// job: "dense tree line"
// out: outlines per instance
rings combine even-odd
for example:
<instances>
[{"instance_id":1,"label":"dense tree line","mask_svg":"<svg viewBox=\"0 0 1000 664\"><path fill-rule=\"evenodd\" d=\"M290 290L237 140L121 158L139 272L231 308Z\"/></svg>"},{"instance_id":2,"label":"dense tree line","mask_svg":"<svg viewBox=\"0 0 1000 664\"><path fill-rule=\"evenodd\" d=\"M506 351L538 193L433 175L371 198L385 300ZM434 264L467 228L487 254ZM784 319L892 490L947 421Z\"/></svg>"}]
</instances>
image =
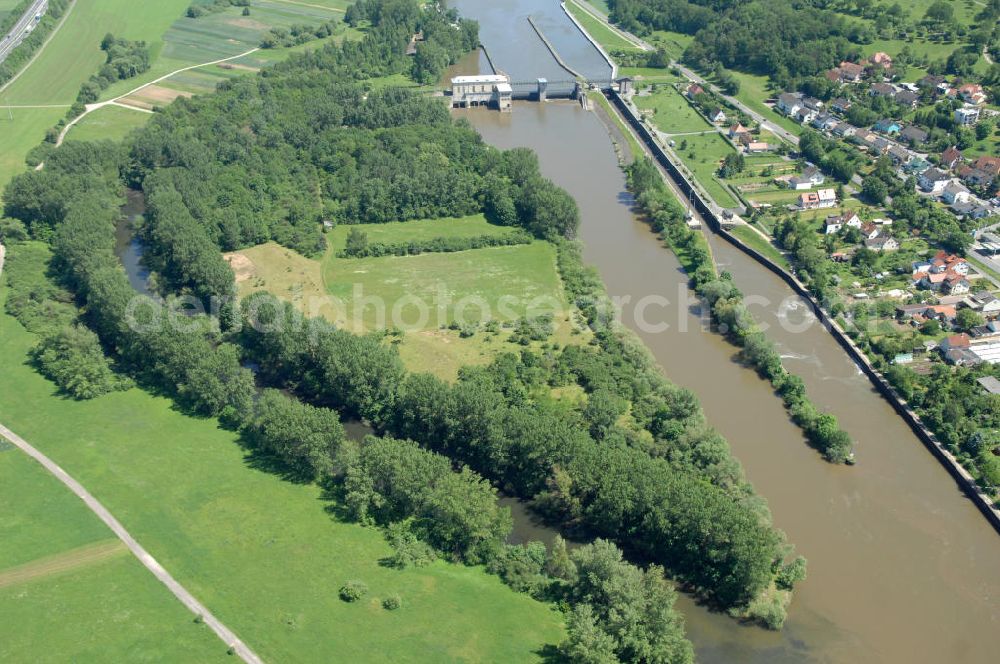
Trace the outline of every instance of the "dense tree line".
<instances>
[{"instance_id":1,"label":"dense tree line","mask_svg":"<svg viewBox=\"0 0 1000 664\"><path fill-rule=\"evenodd\" d=\"M468 237L439 237L422 240L413 240L401 242L369 242L366 233L356 226L349 233L345 247L339 256L354 258L368 257L417 255L424 253L447 253L489 247L522 245L530 243L533 239L532 235L525 231L517 231L505 234L485 234Z\"/></svg>"},{"instance_id":2,"label":"dense tree line","mask_svg":"<svg viewBox=\"0 0 1000 664\"><path fill-rule=\"evenodd\" d=\"M97 102L104 90L117 81L132 78L148 70L150 66L150 53L146 42L116 38L112 33L107 33L100 44L101 50L105 52L105 62L96 74L91 75L81 86L74 103L67 113L66 121L84 113L85 105Z\"/></svg>"},{"instance_id":3,"label":"dense tree line","mask_svg":"<svg viewBox=\"0 0 1000 664\"><path fill-rule=\"evenodd\" d=\"M740 357L771 383L782 399L793 419L802 429L812 444L831 462L846 463L852 458L850 437L839 426L835 417L818 411L805 394L805 388L800 378L788 372L782 365L777 347L759 329L729 273L717 274L703 236L685 225L680 205L666 187L655 165L648 159L639 159L629 166L627 171L629 187L636 196L636 200L654 226L675 251L688 272L695 290L709 306L713 319L730 341L741 348Z\"/></svg>"},{"instance_id":4,"label":"dense tree line","mask_svg":"<svg viewBox=\"0 0 1000 664\"><path fill-rule=\"evenodd\" d=\"M488 149L468 126L452 123L441 105L400 90L373 91L336 81L399 73L400 52L416 24L389 20L392 7L408 16L417 3L384 2L366 39L301 55L258 76L226 84L218 94L175 104L130 139L126 151L111 145L68 144L48 156L45 169L18 176L7 192L5 213L22 221L35 237L52 238L58 272L86 310L85 319L104 347L140 382L171 395L188 411L218 417L263 454L275 455L301 476L344 478L357 518L403 523L449 555L476 561L489 549L504 552L503 570L528 569L535 556L501 547L504 514L489 507L487 482L529 501L556 524L584 534L616 541L631 555L659 564L713 604L744 612L787 575L789 549L720 436L708 427L693 395L666 382L642 347L610 322L602 283L581 261L578 247L562 238L574 234L578 213L571 197L543 179L531 152ZM377 220L371 200L341 186L364 178L404 189L410 176L448 184L448 190L426 189L396 204L423 217L484 212L558 243L561 279L595 332L594 345L501 355L488 367L464 368L456 384L405 371L396 350L379 335L356 336L258 295L243 302L241 319L178 314L172 295L162 303L134 294L114 255L114 230L122 182L143 186L150 204L143 236L167 287L201 295L230 293L232 282L216 250L281 237L290 243L310 240L324 215L357 222ZM637 608L631 617L609 612L595 589L580 589L574 602L595 601L571 630L581 635L603 632L602 647L629 661L688 661L689 646L676 639L677 617L663 609L669 598L653 575L641 578L606 564L604 574L632 587L624 596ZM392 439L351 448L333 424L334 412L367 420ZM550 399L551 388L576 383L588 396L581 408L568 408ZM303 405L257 389L257 382L290 391ZM459 508L464 501L487 506L468 515ZM409 466L432 469L415 478ZM487 516L486 524L463 520Z\"/></svg>"},{"instance_id":5,"label":"dense tree line","mask_svg":"<svg viewBox=\"0 0 1000 664\"><path fill-rule=\"evenodd\" d=\"M725 446L708 451L719 440L702 430L700 419L690 429L682 422L688 416L683 392L646 390L641 417L663 437L655 442L671 460L652 456L639 440L630 445L629 434L616 429L598 442L579 423L579 416L530 397L547 379L538 359L532 356L503 356L487 369L465 368L454 386L427 374L406 375L395 352L372 337L358 337L303 318L288 305L281 305L264 293L245 300L241 342L269 380L291 388L304 399L359 415L396 436L410 439L471 467L519 497L535 500L553 521L620 542L640 554L667 565L669 570L723 606L744 606L765 589L781 559L781 539L756 510L735 498L728 487L703 482L729 456ZM564 376L575 370L569 357L559 365ZM593 366L593 358L579 357L581 373ZM722 477L743 492L742 478ZM705 561L704 550L713 551L711 561ZM684 450L704 442L704 449Z\"/></svg>"},{"instance_id":6,"label":"dense tree line","mask_svg":"<svg viewBox=\"0 0 1000 664\"><path fill-rule=\"evenodd\" d=\"M869 28L822 7L819 3L790 3L779 0L610 0L611 20L628 29L644 35L653 30L668 30L696 36L683 55L685 62L705 71L711 71L717 62L726 67L772 76L781 85L787 85L793 80L818 74L845 59L855 60L861 52L859 44L870 42L874 37Z\"/></svg>"}]
</instances>

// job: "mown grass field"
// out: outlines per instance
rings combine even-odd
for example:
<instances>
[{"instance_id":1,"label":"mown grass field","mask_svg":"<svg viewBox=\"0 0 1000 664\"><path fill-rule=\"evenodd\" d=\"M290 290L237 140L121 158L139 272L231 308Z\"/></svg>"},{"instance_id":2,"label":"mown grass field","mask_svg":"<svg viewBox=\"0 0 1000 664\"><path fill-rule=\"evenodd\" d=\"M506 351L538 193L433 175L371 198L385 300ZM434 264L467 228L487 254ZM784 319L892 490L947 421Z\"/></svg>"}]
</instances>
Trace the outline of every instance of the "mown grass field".
<instances>
[{"instance_id":1,"label":"mown grass field","mask_svg":"<svg viewBox=\"0 0 1000 664\"><path fill-rule=\"evenodd\" d=\"M537 661L542 647L562 639L561 619L555 610L516 593L479 569L438 562L426 568L397 571L378 564L390 551L379 531L339 521L317 487L286 482L246 455L233 433L219 429L216 422L178 414L170 401L136 389L81 403L56 396L54 386L24 363L34 338L4 313L0 317L0 420L37 446L90 489L172 574L269 662L385 661L404 662L484 661ZM92 586L59 586L0 625L0 649L15 638L24 656L4 661L44 661L55 641L42 637L44 612L87 600L78 615L87 616L102 606L117 607L116 620L100 620L79 637L94 648L73 661L107 660L100 647L122 641L122 603L93 591L115 592L114 579L127 584L128 575L112 574ZM115 661L207 661L210 656L163 654L186 626L171 623L171 636L142 641ZM363 579L372 590L366 601L349 605L337 599L337 589L348 579ZM404 607L394 613L381 609L379 599L398 592ZM77 613L58 614L65 621ZM78 624L65 629L84 631Z\"/></svg>"},{"instance_id":2,"label":"mown grass field","mask_svg":"<svg viewBox=\"0 0 1000 664\"><path fill-rule=\"evenodd\" d=\"M397 325L435 329L456 320L472 323L492 319L507 321L524 316L533 306L564 311L567 306L555 266L555 249L550 243L538 241L528 245L487 248L450 253L429 253L413 256L393 256L374 258L338 258L329 254L323 263L323 278L328 292L346 305L346 322L354 329L359 321L365 328L379 327L379 308L384 312L384 321L398 318ZM381 304L377 306L363 306L365 296L377 296ZM420 321L420 307L426 307L428 319Z\"/></svg>"},{"instance_id":3,"label":"mown grass field","mask_svg":"<svg viewBox=\"0 0 1000 664\"><path fill-rule=\"evenodd\" d=\"M676 89L669 85L663 85L650 95L635 96L634 101L641 110L651 110L653 122L660 131L673 134L713 130L713 126L700 115Z\"/></svg>"},{"instance_id":4,"label":"mown grass field","mask_svg":"<svg viewBox=\"0 0 1000 664\"><path fill-rule=\"evenodd\" d=\"M721 206L726 208L738 206L738 202L725 188L717 177L717 172L722 161L726 155L734 152L734 148L717 132L679 137L677 141L677 145L675 149L686 167L692 172L708 193ZM686 149L683 145L681 140L686 141Z\"/></svg>"},{"instance_id":5,"label":"mown grass field","mask_svg":"<svg viewBox=\"0 0 1000 664\"><path fill-rule=\"evenodd\" d=\"M133 0L76 0L61 29L21 78L8 88L3 96L14 104L35 104L72 103L82 83L104 63L105 55L100 49L100 42L108 31L122 38L148 41L154 60L162 46L162 36L167 27L183 14L191 0L163 0L145 4L139 9Z\"/></svg>"},{"instance_id":6,"label":"mown grass field","mask_svg":"<svg viewBox=\"0 0 1000 664\"><path fill-rule=\"evenodd\" d=\"M82 502L38 464L21 451L6 444L0 452L0 502L5 506L0 512L0 616L0 662L127 661L225 661L225 646L205 627L194 624L192 614L142 566Z\"/></svg>"},{"instance_id":7,"label":"mown grass field","mask_svg":"<svg viewBox=\"0 0 1000 664\"><path fill-rule=\"evenodd\" d=\"M785 257L778 249L750 227L745 225L739 225L732 228L731 232L746 244L768 257L786 270L791 269Z\"/></svg>"},{"instance_id":8,"label":"mown grass field","mask_svg":"<svg viewBox=\"0 0 1000 664\"><path fill-rule=\"evenodd\" d=\"M143 127L152 118L151 114L139 112L113 105L109 105L92 112L71 128L65 140L93 141L106 139L111 140L121 140L134 130Z\"/></svg>"},{"instance_id":9,"label":"mown grass field","mask_svg":"<svg viewBox=\"0 0 1000 664\"><path fill-rule=\"evenodd\" d=\"M9 109L0 108L0 198L4 188L13 176L25 170L25 159L30 150L42 142L48 129L56 124L66 113L67 108L21 109ZM7 105L6 94L0 96L0 105Z\"/></svg>"}]
</instances>

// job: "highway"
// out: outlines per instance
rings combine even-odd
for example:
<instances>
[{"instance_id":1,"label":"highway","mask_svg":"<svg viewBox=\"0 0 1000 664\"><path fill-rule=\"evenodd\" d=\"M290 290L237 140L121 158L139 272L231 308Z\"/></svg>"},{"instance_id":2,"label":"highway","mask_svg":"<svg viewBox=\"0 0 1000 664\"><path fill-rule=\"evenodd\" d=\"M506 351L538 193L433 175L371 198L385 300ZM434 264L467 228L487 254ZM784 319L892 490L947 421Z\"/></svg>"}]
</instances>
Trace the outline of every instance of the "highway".
<instances>
[{"instance_id":1,"label":"highway","mask_svg":"<svg viewBox=\"0 0 1000 664\"><path fill-rule=\"evenodd\" d=\"M48 0L35 0L10 31L0 42L0 63L2 63L10 54L23 40L26 35L26 31L30 32L36 24L36 17L47 9Z\"/></svg>"}]
</instances>

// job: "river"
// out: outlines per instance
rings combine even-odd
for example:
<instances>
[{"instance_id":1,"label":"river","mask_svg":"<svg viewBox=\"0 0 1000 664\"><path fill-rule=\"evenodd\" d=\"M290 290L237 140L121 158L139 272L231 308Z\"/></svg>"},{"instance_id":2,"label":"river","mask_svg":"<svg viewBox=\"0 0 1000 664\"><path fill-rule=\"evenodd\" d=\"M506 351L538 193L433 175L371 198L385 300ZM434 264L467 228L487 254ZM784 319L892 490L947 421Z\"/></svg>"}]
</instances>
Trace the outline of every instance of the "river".
<instances>
[{"instance_id":1,"label":"river","mask_svg":"<svg viewBox=\"0 0 1000 664\"><path fill-rule=\"evenodd\" d=\"M711 423L727 438L758 492L768 500L776 524L809 562L809 576L797 589L785 628L777 633L742 625L723 615L710 613L682 595L679 604L700 661L710 663L857 662L904 663L924 662L975 663L995 661L1000 648L1000 548L996 534L945 471L818 324L796 333L779 325L781 317L794 324L807 309L777 306L793 296L785 283L719 238L709 238L718 264L731 272L781 351L786 368L802 376L815 403L836 415L857 442L857 467L828 465L808 446L767 384L734 360L735 349L718 336L703 329L696 304L687 302L686 279L674 257L630 211L629 198L606 130L595 115L570 102L518 103L509 115L481 109L454 112L472 123L489 142L501 148L530 147L538 153L544 173L576 198L581 208L581 233L586 261L598 268L611 295L632 298L624 308L624 321L640 335L671 380L696 392ZM525 9L553 24L565 19L557 2L546 0L458 0L462 14L483 21L481 36L496 65L516 77L531 77L520 54L533 52L536 35L503 28L521 23ZM636 303L649 295L667 299L671 306L649 306L644 313L648 324L667 323L665 332L636 324ZM461 73L471 73L483 64L474 56L460 64ZM557 45L562 57L576 69L573 49Z\"/></svg>"}]
</instances>

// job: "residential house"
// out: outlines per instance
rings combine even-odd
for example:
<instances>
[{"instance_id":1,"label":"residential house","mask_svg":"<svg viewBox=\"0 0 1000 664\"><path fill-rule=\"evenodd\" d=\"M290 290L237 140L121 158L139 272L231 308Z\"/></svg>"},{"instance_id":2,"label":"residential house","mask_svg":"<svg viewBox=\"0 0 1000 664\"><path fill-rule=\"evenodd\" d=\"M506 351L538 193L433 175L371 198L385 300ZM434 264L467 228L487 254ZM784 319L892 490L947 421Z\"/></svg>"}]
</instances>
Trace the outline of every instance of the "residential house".
<instances>
[{"instance_id":1,"label":"residential house","mask_svg":"<svg viewBox=\"0 0 1000 664\"><path fill-rule=\"evenodd\" d=\"M730 139L736 140L742 135L750 133L749 129L739 123L733 125L729 128L728 135Z\"/></svg>"},{"instance_id":2,"label":"residential house","mask_svg":"<svg viewBox=\"0 0 1000 664\"><path fill-rule=\"evenodd\" d=\"M782 93L778 98L776 106L782 112L790 116L797 112L803 106L802 102L804 95L797 93Z\"/></svg>"},{"instance_id":3,"label":"residential house","mask_svg":"<svg viewBox=\"0 0 1000 664\"><path fill-rule=\"evenodd\" d=\"M806 107L814 111L818 112L822 110L824 106L824 102L816 98L807 96L802 98L802 104Z\"/></svg>"},{"instance_id":4,"label":"residential house","mask_svg":"<svg viewBox=\"0 0 1000 664\"><path fill-rule=\"evenodd\" d=\"M967 203L971 200L972 195L969 189L959 182L955 181L950 181L941 192L941 197L945 203L952 205L958 203Z\"/></svg>"},{"instance_id":5,"label":"residential house","mask_svg":"<svg viewBox=\"0 0 1000 664\"><path fill-rule=\"evenodd\" d=\"M912 146L917 146L923 144L928 140L929 136L928 132L914 125L909 125L900 131L900 139L906 141Z\"/></svg>"},{"instance_id":6,"label":"residential house","mask_svg":"<svg viewBox=\"0 0 1000 664\"><path fill-rule=\"evenodd\" d=\"M844 114L851 108L852 104L847 98L839 97L831 100L828 105L829 109L834 112Z\"/></svg>"},{"instance_id":7,"label":"residential house","mask_svg":"<svg viewBox=\"0 0 1000 664\"><path fill-rule=\"evenodd\" d=\"M870 143L871 153L878 155L886 154L894 145L892 142L881 136L874 135Z\"/></svg>"},{"instance_id":8,"label":"residential house","mask_svg":"<svg viewBox=\"0 0 1000 664\"><path fill-rule=\"evenodd\" d=\"M854 135L857 130L857 128L847 122L840 122L832 128L833 135L842 138L849 138Z\"/></svg>"},{"instance_id":9,"label":"residential house","mask_svg":"<svg viewBox=\"0 0 1000 664\"><path fill-rule=\"evenodd\" d=\"M825 234L831 234L835 233L846 227L861 228L862 222L859 216L853 212L846 212L839 215L831 215L825 218Z\"/></svg>"},{"instance_id":10,"label":"residential house","mask_svg":"<svg viewBox=\"0 0 1000 664\"><path fill-rule=\"evenodd\" d=\"M940 193L952 179L951 175L937 168L929 168L918 176L918 184L921 189L926 192L936 194Z\"/></svg>"},{"instance_id":11,"label":"residential house","mask_svg":"<svg viewBox=\"0 0 1000 664\"><path fill-rule=\"evenodd\" d=\"M817 111L806 106L802 106L791 116L800 123L805 124L810 122L818 115Z\"/></svg>"},{"instance_id":12,"label":"residential house","mask_svg":"<svg viewBox=\"0 0 1000 664\"><path fill-rule=\"evenodd\" d=\"M944 281L941 286L941 291L946 294L951 295L961 295L969 293L971 289L971 285L965 276L957 274L950 274Z\"/></svg>"},{"instance_id":13,"label":"residential house","mask_svg":"<svg viewBox=\"0 0 1000 664\"><path fill-rule=\"evenodd\" d=\"M940 156L940 162L941 166L948 169L952 169L963 160L963 156L960 150L955 145L945 150Z\"/></svg>"},{"instance_id":14,"label":"residential house","mask_svg":"<svg viewBox=\"0 0 1000 664\"><path fill-rule=\"evenodd\" d=\"M913 157L908 163L904 165L903 170L907 175L915 175L920 173L931 167L931 165L928 161L917 155L910 155Z\"/></svg>"},{"instance_id":15,"label":"residential house","mask_svg":"<svg viewBox=\"0 0 1000 664\"><path fill-rule=\"evenodd\" d=\"M690 99L694 99L696 96L704 94L705 90L700 85L696 83L692 83L687 87L685 92L686 96Z\"/></svg>"},{"instance_id":16,"label":"residential house","mask_svg":"<svg viewBox=\"0 0 1000 664\"><path fill-rule=\"evenodd\" d=\"M842 61L837 69L839 73L839 80L846 83L853 83L861 81L864 77L865 69L862 64Z\"/></svg>"},{"instance_id":17,"label":"residential house","mask_svg":"<svg viewBox=\"0 0 1000 664\"><path fill-rule=\"evenodd\" d=\"M830 113L824 113L820 113L813 118L811 122L812 126L822 131L826 131L838 124L838 119Z\"/></svg>"},{"instance_id":18,"label":"residential house","mask_svg":"<svg viewBox=\"0 0 1000 664\"><path fill-rule=\"evenodd\" d=\"M930 272L935 274L944 273L951 271L964 276L969 274L970 268L968 261L963 258L953 254L949 254L943 250L937 252L930 262Z\"/></svg>"},{"instance_id":19,"label":"residential house","mask_svg":"<svg viewBox=\"0 0 1000 664\"><path fill-rule=\"evenodd\" d=\"M980 118L980 108L973 106L965 106L954 110L954 116L955 122L960 125L969 126L977 124Z\"/></svg>"},{"instance_id":20,"label":"residential house","mask_svg":"<svg viewBox=\"0 0 1000 664\"><path fill-rule=\"evenodd\" d=\"M974 339L995 338L993 339L1000 338L1000 322L993 320L983 325L975 326L971 329L969 331L970 336Z\"/></svg>"},{"instance_id":21,"label":"residential house","mask_svg":"<svg viewBox=\"0 0 1000 664\"><path fill-rule=\"evenodd\" d=\"M875 238L869 239L865 241L865 246L870 250L879 253L895 251L899 249L899 244L897 240L890 236L881 236Z\"/></svg>"},{"instance_id":22,"label":"residential house","mask_svg":"<svg viewBox=\"0 0 1000 664\"><path fill-rule=\"evenodd\" d=\"M975 293L966 298L965 303L968 307L977 311L988 319L994 319L1000 316L1000 299L994 293L984 290Z\"/></svg>"},{"instance_id":23,"label":"residential house","mask_svg":"<svg viewBox=\"0 0 1000 664\"><path fill-rule=\"evenodd\" d=\"M907 150L897 145L892 145L887 152L892 162L897 166L902 166L908 163L912 158L912 154Z\"/></svg>"},{"instance_id":24,"label":"residential house","mask_svg":"<svg viewBox=\"0 0 1000 664\"><path fill-rule=\"evenodd\" d=\"M981 85L970 83L962 85L958 89L958 94L962 100L969 104L980 105L986 103L986 96Z\"/></svg>"},{"instance_id":25,"label":"residential house","mask_svg":"<svg viewBox=\"0 0 1000 664\"><path fill-rule=\"evenodd\" d=\"M881 228L877 225L871 222L863 223L860 229L862 237L866 240L871 240L880 236L881 232Z\"/></svg>"},{"instance_id":26,"label":"residential house","mask_svg":"<svg viewBox=\"0 0 1000 664\"><path fill-rule=\"evenodd\" d=\"M911 108L911 109L916 108L919 102L920 98L919 94L910 90L901 90L894 95L893 98L896 103L904 107Z\"/></svg>"},{"instance_id":27,"label":"residential house","mask_svg":"<svg viewBox=\"0 0 1000 664\"><path fill-rule=\"evenodd\" d=\"M801 209L819 209L833 207L837 202L836 194L834 189L822 189L815 192L804 193L800 195L798 204Z\"/></svg>"},{"instance_id":28,"label":"residential house","mask_svg":"<svg viewBox=\"0 0 1000 664\"><path fill-rule=\"evenodd\" d=\"M995 176L1000 175L1000 157L981 156L972 164L974 168L991 174Z\"/></svg>"},{"instance_id":29,"label":"residential house","mask_svg":"<svg viewBox=\"0 0 1000 664\"><path fill-rule=\"evenodd\" d=\"M873 127L874 131L890 135L897 134L901 131L901 127L899 123L892 119L886 118L878 121Z\"/></svg>"},{"instance_id":30,"label":"residential house","mask_svg":"<svg viewBox=\"0 0 1000 664\"><path fill-rule=\"evenodd\" d=\"M724 112L721 108L716 108L709 112L708 116L709 120L713 123L718 124L722 123L726 121L726 116Z\"/></svg>"},{"instance_id":31,"label":"residential house","mask_svg":"<svg viewBox=\"0 0 1000 664\"><path fill-rule=\"evenodd\" d=\"M959 175L964 182L972 186L983 187L990 187L997 178L994 174L975 168L966 168L959 171Z\"/></svg>"},{"instance_id":32,"label":"residential house","mask_svg":"<svg viewBox=\"0 0 1000 664\"><path fill-rule=\"evenodd\" d=\"M854 143L864 146L869 146L876 136L874 133L867 129L861 128L857 128L852 137Z\"/></svg>"},{"instance_id":33,"label":"residential house","mask_svg":"<svg viewBox=\"0 0 1000 664\"><path fill-rule=\"evenodd\" d=\"M897 92L897 89L892 85L888 83L875 83L870 86L869 93L870 96L876 96L892 99Z\"/></svg>"},{"instance_id":34,"label":"residential house","mask_svg":"<svg viewBox=\"0 0 1000 664\"><path fill-rule=\"evenodd\" d=\"M788 185L791 189L800 190L810 189L825 183L825 176L819 169L813 166L808 166L803 171L801 175L793 177L788 180Z\"/></svg>"},{"instance_id":35,"label":"residential house","mask_svg":"<svg viewBox=\"0 0 1000 664\"><path fill-rule=\"evenodd\" d=\"M891 56L884 52L877 52L869 59L869 63L875 68L890 69L893 63Z\"/></svg>"},{"instance_id":36,"label":"residential house","mask_svg":"<svg viewBox=\"0 0 1000 664\"><path fill-rule=\"evenodd\" d=\"M770 149L770 143L758 141L752 141L747 144L745 149L747 154L760 154L768 152Z\"/></svg>"},{"instance_id":37,"label":"residential house","mask_svg":"<svg viewBox=\"0 0 1000 664\"><path fill-rule=\"evenodd\" d=\"M993 214L992 208L971 198L968 202L961 202L950 205L952 212L957 216L975 219L983 219Z\"/></svg>"},{"instance_id":38,"label":"residential house","mask_svg":"<svg viewBox=\"0 0 1000 664\"><path fill-rule=\"evenodd\" d=\"M929 89L936 92L941 85L946 84L946 80L944 76L929 74L917 81L917 86L922 89Z\"/></svg>"}]
</instances>

